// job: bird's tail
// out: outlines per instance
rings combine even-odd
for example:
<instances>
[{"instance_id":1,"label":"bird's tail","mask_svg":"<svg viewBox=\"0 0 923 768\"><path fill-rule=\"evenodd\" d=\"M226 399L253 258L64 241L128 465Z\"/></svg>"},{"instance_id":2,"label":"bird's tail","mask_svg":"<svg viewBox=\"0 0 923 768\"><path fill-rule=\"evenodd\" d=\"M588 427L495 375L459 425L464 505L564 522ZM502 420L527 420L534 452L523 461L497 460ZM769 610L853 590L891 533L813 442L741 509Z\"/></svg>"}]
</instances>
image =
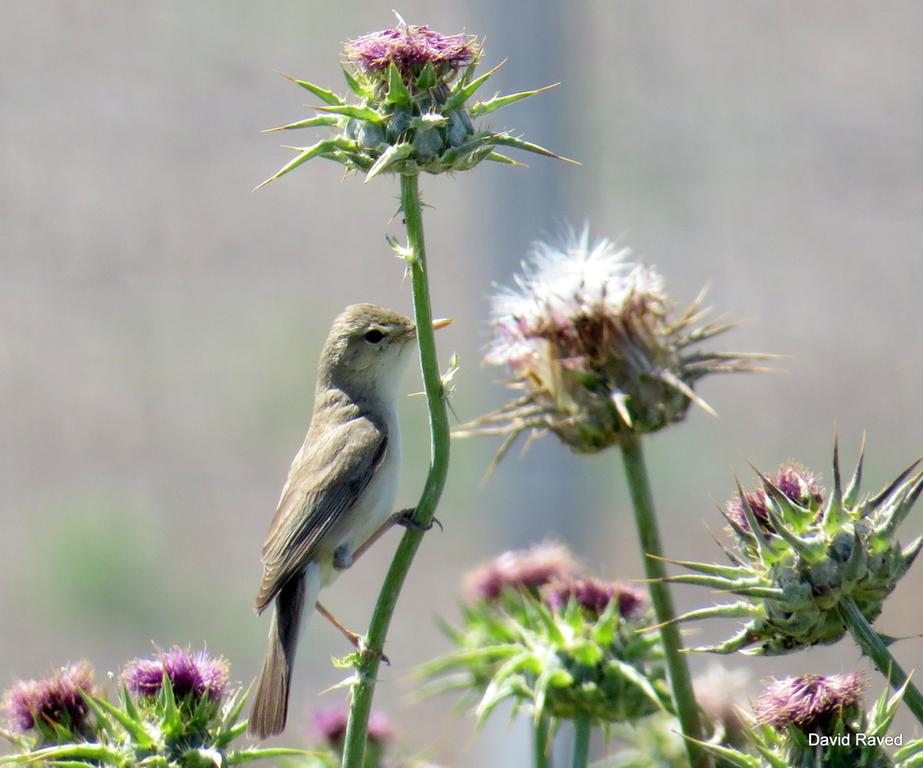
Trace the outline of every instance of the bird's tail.
<instances>
[{"instance_id":1,"label":"bird's tail","mask_svg":"<svg viewBox=\"0 0 923 768\"><path fill-rule=\"evenodd\" d=\"M311 563L305 573L291 579L276 596L273 616L269 634L268 648L254 698L248 725L248 735L261 739L281 733L285 727L288 705L289 689L303 609L308 602L308 616L313 610L320 584L319 575Z\"/></svg>"}]
</instances>

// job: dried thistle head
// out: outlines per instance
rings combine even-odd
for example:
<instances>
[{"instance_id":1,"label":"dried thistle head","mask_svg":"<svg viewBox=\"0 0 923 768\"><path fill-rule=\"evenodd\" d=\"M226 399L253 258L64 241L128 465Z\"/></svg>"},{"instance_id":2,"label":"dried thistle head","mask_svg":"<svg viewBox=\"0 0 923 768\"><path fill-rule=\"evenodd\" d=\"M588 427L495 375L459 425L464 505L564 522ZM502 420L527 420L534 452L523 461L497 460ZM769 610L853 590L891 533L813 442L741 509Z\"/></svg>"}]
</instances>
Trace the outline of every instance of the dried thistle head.
<instances>
[{"instance_id":1,"label":"dried thistle head","mask_svg":"<svg viewBox=\"0 0 923 768\"><path fill-rule=\"evenodd\" d=\"M618 443L623 437L653 432L683 419L692 402L712 413L712 409L693 391L698 380L711 373L761 370L755 362L770 356L702 351L696 345L733 327L719 321L699 324L708 311L702 308L703 294L676 316L660 275L654 268L630 260L631 251L605 238L591 243L588 226L579 235L572 232L560 246L537 242L514 287L499 291L493 299L493 338L484 359L487 363L507 368L511 372L510 387L523 393L517 399L459 429L456 435L503 434L508 438L500 455L522 432L553 432L575 452L593 453Z\"/></svg>"}]
</instances>

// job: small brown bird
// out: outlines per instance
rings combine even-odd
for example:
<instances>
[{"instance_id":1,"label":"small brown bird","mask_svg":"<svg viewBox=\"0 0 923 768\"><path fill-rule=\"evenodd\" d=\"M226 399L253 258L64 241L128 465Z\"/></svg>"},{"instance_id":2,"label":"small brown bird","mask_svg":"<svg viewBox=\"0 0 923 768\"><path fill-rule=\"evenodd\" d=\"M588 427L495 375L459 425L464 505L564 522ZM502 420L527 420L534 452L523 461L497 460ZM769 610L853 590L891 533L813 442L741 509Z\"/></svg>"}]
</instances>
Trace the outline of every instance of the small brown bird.
<instances>
[{"instance_id":1,"label":"small brown bird","mask_svg":"<svg viewBox=\"0 0 923 768\"><path fill-rule=\"evenodd\" d=\"M398 403L400 382L417 332L412 321L399 314L368 303L350 306L336 318L320 355L312 419L303 446L294 459L262 552L263 576L255 607L259 614L275 600L268 648L249 719L249 733L261 739L281 732L285 726L292 669L304 604L315 607L356 644L358 637L341 626L317 600L318 594L392 524L402 520L393 513L400 472ZM449 320L435 320L432 327L443 328Z\"/></svg>"}]
</instances>

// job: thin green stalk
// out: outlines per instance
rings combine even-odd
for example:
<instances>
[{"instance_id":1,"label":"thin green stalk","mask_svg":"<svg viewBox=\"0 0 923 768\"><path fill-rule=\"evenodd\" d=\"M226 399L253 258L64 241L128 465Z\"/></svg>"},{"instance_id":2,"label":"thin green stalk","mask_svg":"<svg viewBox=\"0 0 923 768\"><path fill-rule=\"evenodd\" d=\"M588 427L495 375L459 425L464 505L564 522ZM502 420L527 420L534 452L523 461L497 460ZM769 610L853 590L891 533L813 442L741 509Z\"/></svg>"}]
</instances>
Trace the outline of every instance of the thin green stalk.
<instances>
[{"instance_id":1,"label":"thin green stalk","mask_svg":"<svg viewBox=\"0 0 923 768\"><path fill-rule=\"evenodd\" d=\"M423 490L413 515L414 527L408 527L402 538L384 582L372 617L366 642L367 647L356 666L349 717L344 746L342 768L362 768L366 746L368 722L382 652L395 607L410 566L426 529L432 523L448 472L450 436L448 419L432 324L421 207L417 175L401 175L401 205L407 233L408 265L411 272L414 312L421 369L428 409L431 438L431 462Z\"/></svg>"},{"instance_id":2,"label":"thin green stalk","mask_svg":"<svg viewBox=\"0 0 923 768\"><path fill-rule=\"evenodd\" d=\"M534 762L535 768L551 768L550 743L549 737L550 729L550 722L548 717L540 714L539 719L534 728Z\"/></svg>"},{"instance_id":3,"label":"thin green stalk","mask_svg":"<svg viewBox=\"0 0 923 768\"><path fill-rule=\"evenodd\" d=\"M888 680L889 685L896 690L907 684L903 701L916 718L919 723L923 724L923 696L913 683L908 683L908 677L898 662L894 658L881 638L868 622L852 598L843 598L838 605L838 612L853 637L862 650L872 661L876 667Z\"/></svg>"},{"instance_id":4,"label":"thin green stalk","mask_svg":"<svg viewBox=\"0 0 923 768\"><path fill-rule=\"evenodd\" d=\"M572 768L586 768L588 764L589 756L591 729L591 722L588 718L582 717L575 720L575 735Z\"/></svg>"},{"instance_id":5,"label":"thin green stalk","mask_svg":"<svg viewBox=\"0 0 923 768\"><path fill-rule=\"evenodd\" d=\"M676 616L669 585L663 581L667 575L662 559L663 553L653 499L644 459L640 437L631 436L622 443L622 456L631 496L643 557L652 602L658 623L663 625L660 630L676 713L685 739L685 748L692 768L704 768L711 764L709 756L696 741L705 741L698 708L695 699L689 669L682 651L682 642L678 626L673 621Z\"/></svg>"}]
</instances>

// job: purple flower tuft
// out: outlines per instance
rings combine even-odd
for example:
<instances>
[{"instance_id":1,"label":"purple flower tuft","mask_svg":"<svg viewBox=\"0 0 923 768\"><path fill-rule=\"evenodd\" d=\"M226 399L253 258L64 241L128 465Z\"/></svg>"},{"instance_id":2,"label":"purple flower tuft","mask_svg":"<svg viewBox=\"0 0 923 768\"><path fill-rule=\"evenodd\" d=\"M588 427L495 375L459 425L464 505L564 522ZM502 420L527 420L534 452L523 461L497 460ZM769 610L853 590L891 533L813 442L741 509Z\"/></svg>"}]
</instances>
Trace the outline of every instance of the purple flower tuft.
<instances>
[{"instance_id":1,"label":"purple flower tuft","mask_svg":"<svg viewBox=\"0 0 923 768\"><path fill-rule=\"evenodd\" d=\"M421 26L401 24L397 27L386 29L368 34L347 42L344 47L347 61L364 71L372 73L381 72L394 63L402 75L419 73L427 63L432 63L437 69L453 71L472 62L477 56L480 50L474 38L465 34L445 35L429 29L426 25Z\"/></svg>"},{"instance_id":2,"label":"purple flower tuft","mask_svg":"<svg viewBox=\"0 0 923 768\"><path fill-rule=\"evenodd\" d=\"M465 578L464 591L470 599L495 601L505 589L519 590L537 589L555 580L572 578L576 573L578 566L571 553L564 545L554 542L545 542L526 550L505 552L494 560L477 568Z\"/></svg>"},{"instance_id":3,"label":"purple flower tuft","mask_svg":"<svg viewBox=\"0 0 923 768\"><path fill-rule=\"evenodd\" d=\"M348 721L348 710L344 707L316 708L312 714L313 723L318 737L324 741L332 748L342 748ZM393 733L391 725L386 715L382 712L372 712L369 718L367 735L370 744L380 746L391 740Z\"/></svg>"},{"instance_id":4,"label":"purple flower tuft","mask_svg":"<svg viewBox=\"0 0 923 768\"><path fill-rule=\"evenodd\" d=\"M49 677L41 680L18 681L4 696L4 708L12 728L22 734L41 724L57 724L79 732L87 723L89 709L82 694L92 692L93 668L86 660L61 668Z\"/></svg>"},{"instance_id":5,"label":"purple flower tuft","mask_svg":"<svg viewBox=\"0 0 923 768\"><path fill-rule=\"evenodd\" d=\"M833 719L842 714L845 709L859 703L868 682L862 673L855 672L847 674L817 675L811 674L769 682L754 706L754 715L758 723L772 726L781 731L791 724L806 732L822 729Z\"/></svg>"},{"instance_id":6,"label":"purple flower tuft","mask_svg":"<svg viewBox=\"0 0 923 768\"><path fill-rule=\"evenodd\" d=\"M220 701L227 689L229 670L227 662L222 658L213 658L204 650L194 654L176 646L152 659L137 659L125 666L121 679L130 690L141 696L156 696L162 688L164 674L170 680L174 695L179 700L191 695L197 698L207 697L214 702Z\"/></svg>"},{"instance_id":7,"label":"purple flower tuft","mask_svg":"<svg viewBox=\"0 0 923 768\"><path fill-rule=\"evenodd\" d=\"M575 599L577 603L590 612L600 616L605 611L613 599L618 601L619 614L625 618L635 617L642 611L646 603L646 597L642 591L630 586L618 583L607 583L594 578L581 578L583 579L557 580L546 585L541 592L543 598L556 612L565 608L571 599Z\"/></svg>"},{"instance_id":8,"label":"purple flower tuft","mask_svg":"<svg viewBox=\"0 0 923 768\"><path fill-rule=\"evenodd\" d=\"M790 461L780 466L776 474L769 479L794 503L805 508L817 507L823 502L824 496L816 475L795 462ZM744 496L759 523L769 531L774 531L767 508L769 498L766 491L761 488L753 493L745 493ZM744 530L749 530L742 500L736 495L726 506L727 515Z\"/></svg>"}]
</instances>

